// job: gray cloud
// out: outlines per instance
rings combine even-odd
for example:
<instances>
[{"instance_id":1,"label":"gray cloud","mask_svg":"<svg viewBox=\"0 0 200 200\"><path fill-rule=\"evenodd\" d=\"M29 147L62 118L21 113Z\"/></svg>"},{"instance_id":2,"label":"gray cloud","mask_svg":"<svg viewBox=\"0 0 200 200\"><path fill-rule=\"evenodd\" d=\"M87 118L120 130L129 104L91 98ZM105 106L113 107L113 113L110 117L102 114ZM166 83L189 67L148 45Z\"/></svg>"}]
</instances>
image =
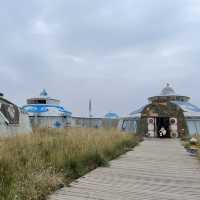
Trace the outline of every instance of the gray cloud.
<instances>
[{"instance_id":1,"label":"gray cloud","mask_svg":"<svg viewBox=\"0 0 200 200\"><path fill-rule=\"evenodd\" d=\"M135 109L146 102L147 97L159 93L166 82L171 82L179 93L192 96L195 104L200 105L200 97L196 89L199 83L199 62L200 2L193 0L171 0L167 1L155 0L123 0L112 0L108 1L102 0L70 0L59 0L55 1L39 0L20 0L15 2L11 1L1 2L0 11L0 78L1 89L9 99L20 105L25 104L25 98L38 95L42 88L46 88L51 96L60 98L65 106L76 115L87 115L88 99L92 98L94 102L94 112L98 115L102 115L108 111L114 111L124 115Z\"/></svg>"}]
</instances>

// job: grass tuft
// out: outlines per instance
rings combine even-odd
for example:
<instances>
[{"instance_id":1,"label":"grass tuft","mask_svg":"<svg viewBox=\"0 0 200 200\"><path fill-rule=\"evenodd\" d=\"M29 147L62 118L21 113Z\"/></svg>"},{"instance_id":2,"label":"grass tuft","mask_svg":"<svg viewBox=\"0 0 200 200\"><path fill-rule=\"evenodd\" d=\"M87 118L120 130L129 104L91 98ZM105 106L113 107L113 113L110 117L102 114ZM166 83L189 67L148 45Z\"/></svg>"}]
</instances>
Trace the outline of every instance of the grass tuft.
<instances>
[{"instance_id":1,"label":"grass tuft","mask_svg":"<svg viewBox=\"0 0 200 200\"><path fill-rule=\"evenodd\" d=\"M107 166L109 161L128 151L138 144L139 140L135 135L126 134L116 131L118 130L88 129L76 129L56 130L44 129L33 132L35 134L17 136L9 138L0 138L0 200L45 200L48 194L68 184L75 179L100 166Z\"/></svg>"}]
</instances>

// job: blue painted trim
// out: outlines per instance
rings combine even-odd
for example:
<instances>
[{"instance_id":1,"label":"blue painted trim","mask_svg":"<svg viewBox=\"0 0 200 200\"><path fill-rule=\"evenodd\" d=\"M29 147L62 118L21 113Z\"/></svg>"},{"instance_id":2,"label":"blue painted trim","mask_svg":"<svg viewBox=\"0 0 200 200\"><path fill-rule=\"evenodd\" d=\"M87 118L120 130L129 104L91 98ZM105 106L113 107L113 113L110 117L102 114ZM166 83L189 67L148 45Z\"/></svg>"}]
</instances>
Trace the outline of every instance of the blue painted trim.
<instances>
[{"instance_id":1,"label":"blue painted trim","mask_svg":"<svg viewBox=\"0 0 200 200\"><path fill-rule=\"evenodd\" d=\"M24 106L23 107L22 109L26 112L39 113L49 112L47 111L49 111L48 108L57 108L59 112L65 113L67 115L72 115L72 112L65 110L64 107L56 105L44 104L40 104L34 105L36 104L32 104Z\"/></svg>"}]
</instances>

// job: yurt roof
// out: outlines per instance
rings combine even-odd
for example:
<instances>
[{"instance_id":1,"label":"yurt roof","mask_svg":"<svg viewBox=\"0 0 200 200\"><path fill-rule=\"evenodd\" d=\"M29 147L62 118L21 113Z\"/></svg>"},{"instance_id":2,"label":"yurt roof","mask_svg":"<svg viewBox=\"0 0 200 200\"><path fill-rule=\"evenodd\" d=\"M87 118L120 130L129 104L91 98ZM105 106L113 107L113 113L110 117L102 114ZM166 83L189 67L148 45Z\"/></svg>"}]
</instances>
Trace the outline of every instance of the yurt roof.
<instances>
[{"instance_id":1,"label":"yurt roof","mask_svg":"<svg viewBox=\"0 0 200 200\"><path fill-rule=\"evenodd\" d=\"M183 111L185 116L188 117L186 116L190 117L194 116L195 117L200 117L200 108L197 106L188 102L182 102L176 101L172 101L172 103L173 103L180 107Z\"/></svg>"},{"instance_id":2,"label":"yurt roof","mask_svg":"<svg viewBox=\"0 0 200 200\"><path fill-rule=\"evenodd\" d=\"M174 100L176 99L180 99L180 98L184 100L184 101L188 101L190 98L190 97L183 95L177 94L173 87L168 83L166 85L161 91L159 95L157 95L147 98L150 100L148 101L153 101L158 99L162 99L165 98L163 99L170 98L171 96L171 100L174 99Z\"/></svg>"},{"instance_id":3,"label":"yurt roof","mask_svg":"<svg viewBox=\"0 0 200 200\"><path fill-rule=\"evenodd\" d=\"M105 116L107 118L118 119L119 118L118 114L113 112L108 112L110 113L106 113Z\"/></svg>"}]
</instances>

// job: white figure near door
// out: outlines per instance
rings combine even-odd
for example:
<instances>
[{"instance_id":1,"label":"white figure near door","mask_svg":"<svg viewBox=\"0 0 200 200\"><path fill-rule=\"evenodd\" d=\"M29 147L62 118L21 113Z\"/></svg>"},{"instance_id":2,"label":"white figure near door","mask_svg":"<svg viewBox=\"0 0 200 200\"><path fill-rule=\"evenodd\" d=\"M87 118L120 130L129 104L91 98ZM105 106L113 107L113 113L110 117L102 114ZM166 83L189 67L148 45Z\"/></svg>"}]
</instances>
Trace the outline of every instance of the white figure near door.
<instances>
[{"instance_id":1,"label":"white figure near door","mask_svg":"<svg viewBox=\"0 0 200 200\"><path fill-rule=\"evenodd\" d=\"M167 133L167 132L164 127L162 127L159 132L160 136L161 137L166 135Z\"/></svg>"}]
</instances>

